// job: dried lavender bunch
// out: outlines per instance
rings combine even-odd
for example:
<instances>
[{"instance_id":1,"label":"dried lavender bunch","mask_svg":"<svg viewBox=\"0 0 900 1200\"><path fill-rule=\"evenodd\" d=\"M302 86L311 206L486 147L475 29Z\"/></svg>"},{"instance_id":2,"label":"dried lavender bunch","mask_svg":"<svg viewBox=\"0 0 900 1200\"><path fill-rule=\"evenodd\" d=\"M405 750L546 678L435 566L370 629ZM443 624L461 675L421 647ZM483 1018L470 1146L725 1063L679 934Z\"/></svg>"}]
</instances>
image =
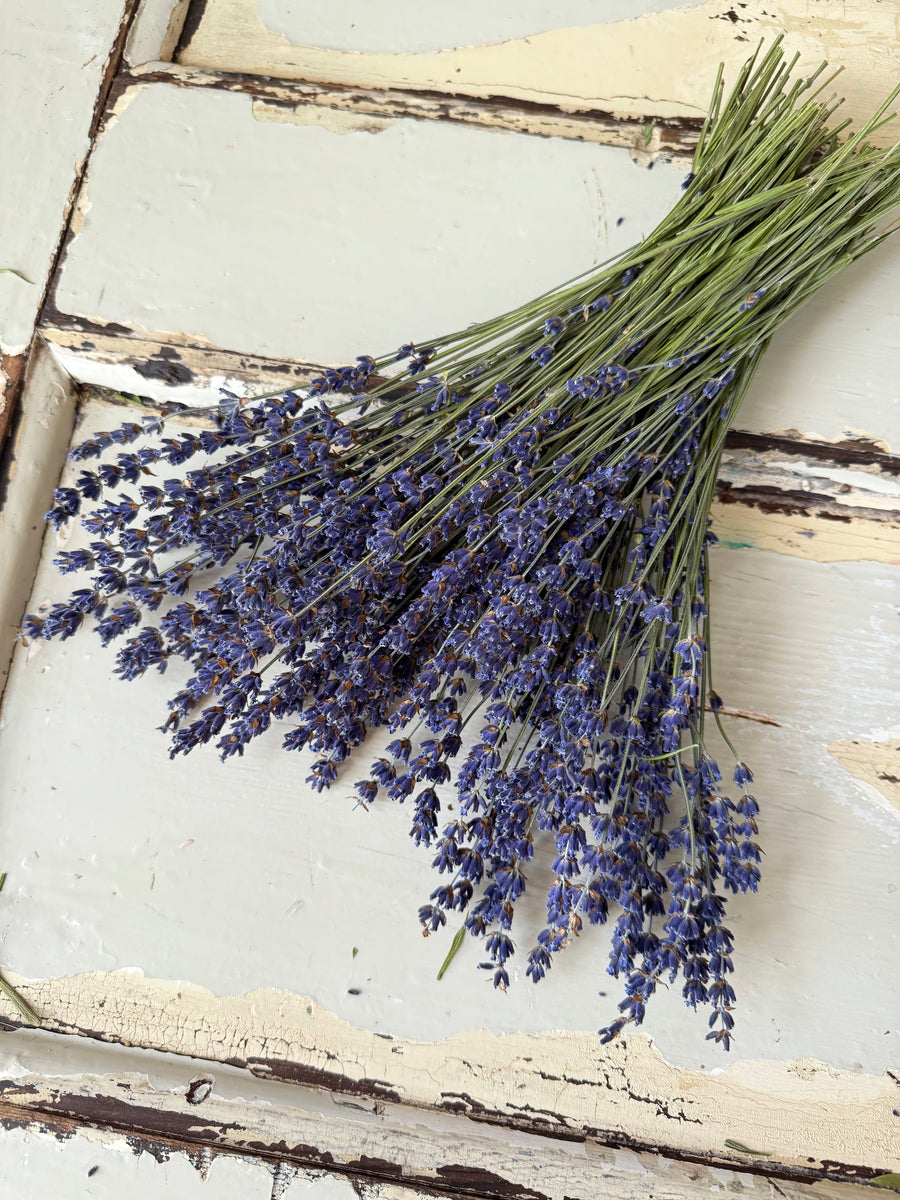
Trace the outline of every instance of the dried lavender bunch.
<instances>
[{"instance_id":1,"label":"dried lavender bunch","mask_svg":"<svg viewBox=\"0 0 900 1200\"><path fill-rule=\"evenodd\" d=\"M381 793L412 806L412 838L430 849L444 880L418 914L427 932L458 910L495 965L494 985L507 987L514 912L541 831L555 844L545 926L527 957L527 974L537 982L586 923L612 925L609 972L626 980L620 1015L600 1032L606 1041L641 1020L658 982L680 980L687 1005L710 1005L709 1037L728 1048L733 1034L732 937L725 925L725 892L757 890L760 855L750 774L733 749L733 799L707 746L707 712L719 723L720 701L711 687L708 617L709 512L725 437L772 332L842 267L880 242L875 223L900 199L900 149L874 150L866 140L885 118L886 104L860 132L841 143L829 123L840 101L818 99L817 77L792 83L779 43L748 61L727 101L719 77L682 199L647 239L620 258L508 314L431 342L322 373L303 396L290 392L218 405L210 428L166 437L163 414L90 438L71 452L77 462L118 453L57 492L49 519L58 526L85 508L89 547L60 554L60 570L88 572L89 584L23 625L26 637L70 637L90 614L104 644L123 637L115 670L128 680L180 656L193 673L170 702L174 755L212 741L227 758L279 720L289 722L283 745L315 753L310 783L325 789L371 727L385 725L397 736L357 788L364 805ZM439 789L452 781L459 801L457 819L442 825ZM156 470L202 462L163 479Z\"/></svg>"}]
</instances>

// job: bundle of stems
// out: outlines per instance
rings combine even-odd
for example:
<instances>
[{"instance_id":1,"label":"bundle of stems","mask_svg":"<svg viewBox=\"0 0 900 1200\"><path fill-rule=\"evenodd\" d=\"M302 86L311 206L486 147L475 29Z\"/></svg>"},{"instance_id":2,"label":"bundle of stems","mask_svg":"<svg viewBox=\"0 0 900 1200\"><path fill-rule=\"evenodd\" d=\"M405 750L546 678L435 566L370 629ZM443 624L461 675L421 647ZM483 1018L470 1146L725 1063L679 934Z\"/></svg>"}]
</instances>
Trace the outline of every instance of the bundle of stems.
<instances>
[{"instance_id":1,"label":"bundle of stems","mask_svg":"<svg viewBox=\"0 0 900 1200\"><path fill-rule=\"evenodd\" d=\"M609 972L626 980L620 1012L601 1032L605 1041L642 1019L656 985L680 978L687 1005L710 1005L709 1036L728 1049L733 1030L732 937L726 926L724 892L756 891L760 856L751 776L726 737L709 674L709 514L725 437L774 330L839 271L883 240L879 222L900 198L900 147L874 149L868 139L886 120L891 97L863 128L844 139L820 71L797 82L778 42L752 55L726 99L720 70L682 198L649 237L620 257L498 318L321 375L306 392L223 400L208 428L163 437L165 413L92 437L72 452L77 461L118 453L57 492L50 519L59 525L86 505L87 545L58 555L60 570L89 572L89 584L23 625L26 637L69 637L90 613L104 643L123 636L116 671L127 680L180 656L192 673L170 702L174 755L213 740L225 758L280 721L286 749L313 751L312 785L326 788L371 727L387 725L396 737L357 787L366 806L381 792L412 807L412 837L430 850L443 879L418 915L429 932L459 909L468 932L484 940L498 988L508 986L514 911L535 852L552 860L546 923L527 955L526 972L536 982L587 923L612 925ZM707 745L710 712L734 758L732 796ZM159 480L160 465L178 467L200 455L203 462ZM455 819L439 816L452 781Z\"/></svg>"}]
</instances>

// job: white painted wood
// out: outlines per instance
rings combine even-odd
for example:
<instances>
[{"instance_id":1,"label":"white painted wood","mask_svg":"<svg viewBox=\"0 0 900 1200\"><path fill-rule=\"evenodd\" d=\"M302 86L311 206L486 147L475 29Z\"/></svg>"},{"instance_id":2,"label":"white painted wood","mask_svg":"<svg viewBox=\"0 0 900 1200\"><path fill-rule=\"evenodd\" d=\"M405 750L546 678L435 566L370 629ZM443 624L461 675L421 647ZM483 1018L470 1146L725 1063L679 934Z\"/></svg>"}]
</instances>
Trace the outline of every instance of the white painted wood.
<instances>
[{"instance_id":1,"label":"white painted wood","mask_svg":"<svg viewBox=\"0 0 900 1200\"><path fill-rule=\"evenodd\" d=\"M319 109L285 110L252 102L250 96L144 83L128 90L95 152L80 206L84 221L70 246L56 301L63 313L246 352L310 362L342 361L362 352L380 353L408 338L426 338L510 307L624 248L649 230L678 197L683 170L661 162L648 172L616 148L400 120L373 133L347 127L345 114L335 113L329 129ZM827 441L861 433L895 448L900 444L900 376L894 332L900 315L900 235L848 270L790 321L769 350L737 423L754 431L792 430ZM88 372L88 377L110 385L118 376Z\"/></svg>"},{"instance_id":2,"label":"white painted wood","mask_svg":"<svg viewBox=\"0 0 900 1200\"><path fill-rule=\"evenodd\" d=\"M669 8L668 0L561 0L550 7L545 0L493 0L488 5L479 0L459 0L451 6L436 0L394 0L376 7L357 0L334 0L329 5L316 6L272 0L257 0L258 17L267 30L292 44L355 52L422 54L458 47L500 43L563 27L614 22ZM204 10L204 21L217 22L228 19L214 0Z\"/></svg>"},{"instance_id":3,"label":"white painted wood","mask_svg":"<svg viewBox=\"0 0 900 1200\"><path fill-rule=\"evenodd\" d=\"M465 947L442 983L434 982L449 937L422 940L414 911L434 885L427 857L406 840L407 814L399 807L355 808L351 789L384 739L380 734L344 770L341 783L321 797L306 791L304 761L283 753L271 732L238 761L222 764L204 751L170 763L158 727L179 677L178 667L127 686L111 677L112 658L87 632L63 644L41 643L18 651L3 709L0 842L9 848L7 965L30 978L134 966L159 979L184 978L226 995L266 986L306 994L356 1027L428 1041L483 1026L493 1032L591 1031L614 1016L620 988L604 974L604 932L586 933L538 989L517 976L508 996L492 990L474 944ZM881 740L900 729L898 690L883 665L898 657L900 568L876 563L823 564L761 552L718 549L714 555L713 632L718 690L739 715L728 719L730 732L757 773L766 872L763 893L733 901L741 1057L783 1060L814 1056L845 1070L880 1073L897 1054L892 1022L898 980L896 858L900 820L885 794L865 791L826 749L831 741L850 738ZM724 1066L704 1041L705 1022L684 1010L678 994L658 995L646 1027L667 1060L686 1065ZM543 873L535 868L516 934L525 952L539 927ZM49 536L31 605L63 595L62 583L49 563L57 538ZM82 428L107 427L117 414L100 405ZM71 529L58 542L73 547L81 534Z\"/></svg>"},{"instance_id":4,"label":"white painted wood","mask_svg":"<svg viewBox=\"0 0 900 1200\"><path fill-rule=\"evenodd\" d=\"M434 884L426 858L409 844L402 808L354 809L352 763L330 796L308 795L303 761L282 754L273 735L226 767L207 754L170 764L157 726L178 671L126 687L111 678L112 657L86 634L60 645L19 648L0 717L0 841L6 852L4 963L50 1024L222 1061L281 1060L392 1090L410 1104L482 1106L504 1119L601 1129L697 1155L722 1156L726 1136L770 1150L778 1163L819 1168L830 1159L886 1168L896 1140L890 1064L896 1061L898 795L900 702L887 664L897 660L900 554L879 531L878 561L821 562L726 547L715 552L714 646L729 728L757 775L766 871L764 892L731 905L737 942L738 1062L728 1072L676 995L659 995L643 1032L604 1052L592 1032L614 1014L619 985L604 974L604 933L586 935L538 990L517 976L508 997L492 991L468 944L440 985L434 977L450 937L421 940L414 910ZM63 313L161 338L303 361L338 361L485 316L575 273L646 232L677 196L683 169L657 163L651 174L612 148L254 100L249 96L148 83L126 90L100 141L78 208L57 302ZM743 27L710 2L622 23L624 4L544 6L442 8L418 23L396 2L384 24L355 23L349 0L325 8L212 0L185 62L371 86L422 87L677 118L703 111L712 62L744 58ZM831 441L861 434L897 449L900 415L895 333L900 242L856 267L793 322L770 352L740 424L754 431L789 430ZM898 63L891 13L869 2L811 14L796 0L747 7L748 35L783 27L814 61L823 47L845 64L851 112L867 111ZM61 93L76 115L61 156L62 109L49 108L53 150L29 176L40 199L17 209L5 265L47 274L51 201L59 214L90 111L66 64ZM190 1196L202 1179L188 1159L132 1158L104 1134L102 1165L84 1195ZM214 1161L204 1196L348 1195L351 1185L336 1177L275 1178L260 1164L233 1157ZM0 1188L34 1176L28 1195L64 1195L88 1134L70 1139L61 1158L14 1130L0 1159ZM668 1196L752 1186L747 1175L667 1173L620 1151L591 1158L618 1199L636 1197L660 1175ZM147 0L127 49L132 65L172 52L180 9ZM34 314L13 276L0 276L0 349L22 349ZM55 481L64 438L21 445L35 479L22 513ZM236 1070L218 1112L250 1127L275 1104L270 1090L251 1100ZM366 1144L400 1158L414 1151L365 1102ZM526 1186L532 1164L560 1166L569 1151L516 1143L510 1170ZM498 1140L464 1141L457 1125L439 1133L474 1163L501 1157ZM516 930L524 952L540 922L540 869ZM48 562L59 539L49 536L32 604L62 594ZM57 1085L37 1053L21 1069L45 1099ZM185 1102L171 1081L146 1096L162 1117ZM854 476L849 485L886 512L894 494ZM82 377L117 385L121 369L99 360ZM102 1091L83 1063L73 1087L85 1099ZM112 1072L107 1094L142 1088ZM90 40L80 24L60 38L72 63L72 37ZM87 422L109 423L109 410L92 403ZM553 1195L578 1196L563 1170ZM15 546L27 556L37 545L23 530ZM563 30L587 19L620 23Z\"/></svg>"},{"instance_id":5,"label":"white painted wood","mask_svg":"<svg viewBox=\"0 0 900 1200\"><path fill-rule=\"evenodd\" d=\"M610 148L403 121L361 132L342 127L337 113L334 131L306 122L307 114L255 104L250 96L142 84L122 96L120 113L95 150L83 200L84 224L71 244L56 301L61 310L145 330L173 330L232 349L315 362L336 360L413 336L426 338L508 308L580 272L648 232L679 195L682 172L663 167L650 175Z\"/></svg>"},{"instance_id":6,"label":"white painted wood","mask_svg":"<svg viewBox=\"0 0 900 1200\"><path fill-rule=\"evenodd\" d=\"M672 1200L691 1200L724 1189L732 1192L752 1190L758 1200L814 1195L820 1200L855 1200L864 1194L859 1183L798 1182L809 1155L795 1169L795 1178L755 1176L741 1168L765 1166L759 1155L741 1154L715 1142L719 1127L709 1129L709 1154L721 1164L707 1166L654 1153L605 1146L596 1141L543 1136L474 1121L463 1115L435 1112L356 1096L352 1098L254 1077L234 1066L207 1062L22 1030L6 1034L0 1044L0 1115L39 1122L43 1113L71 1112L88 1100L92 1112L142 1135L154 1119L181 1143L170 1148L170 1158L185 1157L207 1172L210 1185L221 1184L222 1154L275 1154L268 1168L290 1182L287 1198L306 1188L311 1200L324 1200L329 1177L308 1168L325 1162L336 1172L348 1171L361 1199L410 1200L421 1194L416 1185L474 1189L494 1197L518 1195L524 1200L591 1200L597 1196L626 1200L646 1200L649 1187ZM112 1136L86 1133L101 1160ZM205 1081L204 1100L190 1103L191 1083ZM805 1130L805 1147L815 1150L819 1128ZM198 1133L205 1133L208 1149L206 1158L194 1143ZM789 1122L794 1116L782 1095L779 1108ZM393 1175L393 1183L377 1182L371 1176ZM746 1120L737 1123L746 1138L751 1129ZM767 1136L767 1130L752 1129L754 1138ZM132 1150L139 1150L140 1138L131 1138Z\"/></svg>"},{"instance_id":7,"label":"white painted wood","mask_svg":"<svg viewBox=\"0 0 900 1200\"><path fill-rule=\"evenodd\" d=\"M159 1161L150 1153L133 1146L125 1135L112 1133L102 1134L83 1129L64 1139L37 1127L0 1130L0 1193L11 1198L27 1194L30 1200L58 1200L62 1197L96 1200L166 1200L174 1195L181 1200L321 1200L357 1200L352 1184L329 1174L297 1179L290 1170L282 1173L283 1188L275 1192L272 1169L265 1163L232 1156L217 1156L202 1172L186 1155L176 1153Z\"/></svg>"},{"instance_id":8,"label":"white painted wood","mask_svg":"<svg viewBox=\"0 0 900 1200\"><path fill-rule=\"evenodd\" d=\"M839 83L853 119L866 118L894 87L900 66L895 4L866 0L811 4L806 0L745 0L730 6L725 0L711 0L654 11L645 3L597 3L591 14L579 20L575 5L555 5L544 31L507 25L509 39L495 44L497 5L484 5L476 19L474 7L446 6L440 19L430 14L423 33L403 20L406 7L397 1L376 8L385 33L375 43L373 7L360 0L318 7L329 16L309 16L315 6L279 5L277 0L207 0L199 27L179 57L186 64L295 79L379 88L400 87L481 97L507 96L561 107L565 110L610 109L633 118L695 118L704 114L718 63L724 59L730 77L759 39L784 34L787 47L800 53L802 69L816 68L824 57L846 69ZM344 14L353 12L357 29L348 31ZM520 6L527 22L532 9ZM441 7L432 0L425 12Z\"/></svg>"},{"instance_id":9,"label":"white painted wood","mask_svg":"<svg viewBox=\"0 0 900 1200\"><path fill-rule=\"evenodd\" d=\"M0 135L0 152L4 166L0 179L0 266L16 269L31 282L26 283L12 275L0 275L0 349L7 354L19 353L30 343L33 324L64 219L64 212L78 165L88 150L88 133L106 61L123 12L123 0L88 0L73 6L62 6L55 0L31 0L26 4L3 0L0 5L3 33L0 43L0 110L6 115Z\"/></svg>"},{"instance_id":10,"label":"white painted wood","mask_svg":"<svg viewBox=\"0 0 900 1200\"><path fill-rule=\"evenodd\" d=\"M75 389L71 379L60 370L48 349L40 341L32 354L21 402L21 417L9 450L9 479L0 514L0 615L0 691L4 685L18 630L32 586L39 558L44 524L43 518L51 503L53 486L70 439L75 416Z\"/></svg>"}]
</instances>

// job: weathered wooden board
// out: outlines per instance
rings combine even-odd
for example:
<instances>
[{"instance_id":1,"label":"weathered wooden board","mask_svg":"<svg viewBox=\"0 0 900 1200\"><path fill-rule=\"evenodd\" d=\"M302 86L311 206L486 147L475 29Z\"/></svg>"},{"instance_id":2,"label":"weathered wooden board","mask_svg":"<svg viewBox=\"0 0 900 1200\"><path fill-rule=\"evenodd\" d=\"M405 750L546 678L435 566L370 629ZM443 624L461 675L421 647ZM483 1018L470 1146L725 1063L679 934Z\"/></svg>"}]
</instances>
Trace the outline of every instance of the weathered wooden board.
<instances>
[{"instance_id":1,"label":"weathered wooden board","mask_svg":"<svg viewBox=\"0 0 900 1200\"><path fill-rule=\"evenodd\" d=\"M3 33L0 49L0 109L4 114L0 144L4 166L0 179L0 267L17 273L0 273L0 441L8 421L7 402L17 393L25 367L26 352L84 158L89 150L92 119L120 26L133 4L122 0L88 0L63 12L55 0L32 0L27 6L6 0L0 5Z\"/></svg>"},{"instance_id":2,"label":"weathered wooden board","mask_svg":"<svg viewBox=\"0 0 900 1200\"><path fill-rule=\"evenodd\" d=\"M274 0L205 0L186 24L176 58L182 63L221 70L379 89L402 88L490 100L505 98L552 106L559 112L600 110L638 121L695 119L704 115L718 62L725 61L730 72L736 70L757 40L784 33L786 46L800 53L802 67L817 67L823 58L845 69L839 84L853 118L867 117L894 87L900 68L896 5L850 0L837 5L826 0L714 0L665 8L654 3L604 0L593 5L515 6L515 16L498 17L494 5L416 5L414 21L408 0L394 0L375 9L359 0L319 7L299 4L288 8Z\"/></svg>"},{"instance_id":3,"label":"weathered wooden board","mask_svg":"<svg viewBox=\"0 0 900 1200\"><path fill-rule=\"evenodd\" d=\"M540 1129L543 1124L707 1155L730 1136L796 1166L806 1158L883 1169L896 1133L894 1082L879 1077L896 1059L895 1003L898 979L896 857L900 820L888 779L862 781L834 742L883 743L900 728L897 688L882 666L897 657L900 567L868 562L829 564L725 547L714 552L714 649L730 732L757 773L767 880L762 895L734 902L741 1060L728 1071L702 1038L706 1027L671 994L659 995L645 1029L622 1046L601 1050L591 1032L614 1013L618 986L604 974L604 933L583 936L538 990L517 976L508 996L493 991L467 945L441 984L434 979L449 939L421 939L414 910L433 885L428 861L406 839L407 814L400 807L355 808L351 792L359 759L324 797L306 791L304 763L282 752L271 734L227 766L203 753L170 763L158 726L179 670L126 687L111 679L111 659L87 633L62 644L39 644L18 650L3 708L0 750L5 765L0 804L0 840L14 855L7 891L6 964L28 980L23 990L53 1026L194 1055L249 1063L259 1070L427 1105L475 1111ZM79 530L48 536L31 604L43 604L63 591L49 560L58 544L76 545ZM540 925L540 869L517 934L524 948ZM94 402L80 432L114 423L116 412Z\"/></svg>"},{"instance_id":4,"label":"weathered wooden board","mask_svg":"<svg viewBox=\"0 0 900 1200\"><path fill-rule=\"evenodd\" d=\"M303 363L340 361L484 318L574 275L640 238L678 198L683 169L662 163L649 172L616 148L404 120L361 127L333 110L272 108L245 94L145 82L123 92L93 156L47 325L77 335L91 357L93 334L170 340ZM793 319L770 348L738 423L761 433L789 432L828 442L863 437L887 449L900 445L896 324L900 314L900 236L851 268ZM78 355L61 359L78 377L141 391L136 375L93 371ZM173 359L158 364L160 381L173 371Z\"/></svg>"},{"instance_id":5,"label":"weathered wooden board","mask_svg":"<svg viewBox=\"0 0 900 1200\"><path fill-rule=\"evenodd\" d=\"M118 1186L118 1196L128 1175L143 1183L149 1163L130 1163L127 1151L162 1163L164 1180L179 1179L188 1198L194 1185L181 1169L189 1163L215 1190L230 1178L226 1165L235 1157L258 1170L240 1173L251 1198L260 1177L271 1185L272 1200L304 1194L312 1200L339 1195L339 1183L365 1200L414 1200L426 1196L477 1196L492 1200L591 1200L605 1194L620 1200L646 1200L649 1189L668 1200L691 1200L717 1192L742 1193L750 1190L761 1200L814 1198L818 1200L859 1200L866 1193L858 1182L808 1181L809 1167L771 1169L760 1154L733 1154L734 1163L717 1165L621 1147L608 1147L589 1139L513 1131L462 1115L416 1110L356 1093L353 1098L251 1076L232 1066L94 1043L20 1031L5 1034L0 1051L0 1126L25 1132L6 1147L14 1155L35 1146L35 1135L52 1134L65 1145L76 1144L75 1161L102 1167L111 1158L111 1178Z\"/></svg>"}]
</instances>

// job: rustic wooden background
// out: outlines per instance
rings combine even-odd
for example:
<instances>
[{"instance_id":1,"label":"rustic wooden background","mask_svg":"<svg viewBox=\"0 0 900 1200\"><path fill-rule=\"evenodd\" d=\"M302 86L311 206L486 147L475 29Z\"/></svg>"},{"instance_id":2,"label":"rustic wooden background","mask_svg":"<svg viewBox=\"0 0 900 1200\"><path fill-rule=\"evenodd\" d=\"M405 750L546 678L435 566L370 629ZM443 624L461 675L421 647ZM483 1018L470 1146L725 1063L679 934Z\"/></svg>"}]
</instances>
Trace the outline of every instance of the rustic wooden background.
<instances>
[{"instance_id":1,"label":"rustic wooden background","mask_svg":"<svg viewBox=\"0 0 900 1200\"><path fill-rule=\"evenodd\" d=\"M673 9L660 0L589 0L305 5L263 0L88 0L75 11L51 0L0 1L4 160L1 265L0 340L5 451L0 529L0 670L9 672L0 721L3 969L43 1018L34 1032L0 999L1 1195L114 1196L328 1197L688 1197L715 1191L853 1198L875 1174L900 1167L897 845L900 840L900 707L894 673L900 636L900 237L846 273L788 325L769 352L730 440L715 512L722 545L714 551L716 684L763 803L764 891L733 903L739 1028L731 1060L712 1050L677 994L659 996L643 1029L603 1049L593 1032L613 1014L619 986L604 973L604 933L586 935L539 988L516 978L508 995L495 993L466 945L441 983L435 981L450 937L422 940L414 910L433 885L427 859L409 844L402 808L354 809L349 785L310 795L303 766L268 738L225 767L210 753L170 764L159 725L174 675L121 686L95 638L15 648L20 615L62 592L49 560L78 530L43 536L42 517L72 436L119 421L112 390L200 403L224 384L246 393L308 378L310 370L500 311L642 237L676 199L718 61L733 69L759 39L782 31L805 65L840 64L849 115L864 118L900 78L900 6L893 0L706 1ZM540 922L539 886L524 924Z\"/></svg>"}]
</instances>

